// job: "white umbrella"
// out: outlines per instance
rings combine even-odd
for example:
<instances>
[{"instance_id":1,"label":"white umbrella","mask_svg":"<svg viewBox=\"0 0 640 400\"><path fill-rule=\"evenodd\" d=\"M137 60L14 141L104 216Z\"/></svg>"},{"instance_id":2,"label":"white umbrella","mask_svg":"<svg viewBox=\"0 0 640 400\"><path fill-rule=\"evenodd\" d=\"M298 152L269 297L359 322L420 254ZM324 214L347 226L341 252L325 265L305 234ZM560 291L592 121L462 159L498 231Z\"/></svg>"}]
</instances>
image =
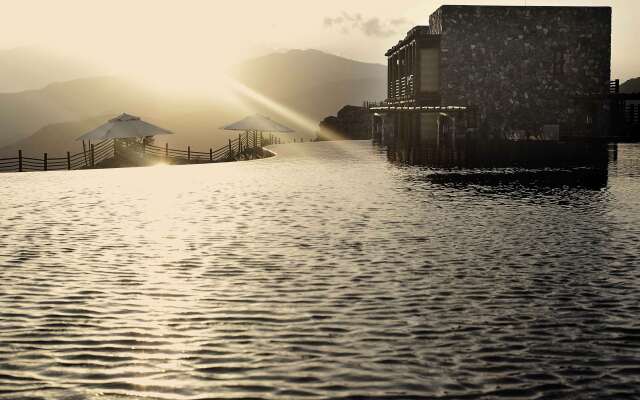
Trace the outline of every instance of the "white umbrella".
<instances>
[{"instance_id":1,"label":"white umbrella","mask_svg":"<svg viewBox=\"0 0 640 400\"><path fill-rule=\"evenodd\" d=\"M250 116L232 124L228 125L223 128L225 130L251 131L260 132L272 132L289 133L294 132L293 130L270 119L271 118L256 114L257 115Z\"/></svg>"},{"instance_id":2,"label":"white umbrella","mask_svg":"<svg viewBox=\"0 0 640 400\"><path fill-rule=\"evenodd\" d=\"M110 120L106 123L88 132L75 140L81 141L89 140L94 142L109 139L144 137L166 134L172 134L172 132L141 120L139 117L124 113L119 116Z\"/></svg>"}]
</instances>

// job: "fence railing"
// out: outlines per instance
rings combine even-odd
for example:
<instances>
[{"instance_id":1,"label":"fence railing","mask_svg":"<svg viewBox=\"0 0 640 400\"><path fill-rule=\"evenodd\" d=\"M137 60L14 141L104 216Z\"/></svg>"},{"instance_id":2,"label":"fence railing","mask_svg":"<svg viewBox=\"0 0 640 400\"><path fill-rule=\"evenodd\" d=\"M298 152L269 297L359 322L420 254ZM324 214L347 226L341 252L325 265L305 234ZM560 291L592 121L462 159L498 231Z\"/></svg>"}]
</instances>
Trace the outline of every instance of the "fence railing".
<instances>
[{"instance_id":1,"label":"fence railing","mask_svg":"<svg viewBox=\"0 0 640 400\"><path fill-rule=\"evenodd\" d=\"M383 107L388 105L387 101L364 101L363 103L363 107L367 109L373 108L376 107Z\"/></svg>"},{"instance_id":2,"label":"fence railing","mask_svg":"<svg viewBox=\"0 0 640 400\"><path fill-rule=\"evenodd\" d=\"M41 171L66 170L74 170L94 167L105 160L113 157L114 148L112 140L106 140L95 144L91 144L81 152L72 155L69 151L64 157L50 157L48 153L43 153L42 158L30 157L24 156L22 150L18 150L17 157L4 158L0 159L0 172L18 172Z\"/></svg>"},{"instance_id":3,"label":"fence railing","mask_svg":"<svg viewBox=\"0 0 640 400\"><path fill-rule=\"evenodd\" d=\"M269 145L282 143L281 139L274 135L266 135L256 132L246 132L238 135L238 138L229 139L228 144L216 149L210 148L208 152L195 151L189 146L185 149L177 149L169 148L167 143L164 147L150 144L142 144L141 151L135 152L145 158L158 159L174 163L184 164L193 163L210 163L230 161L242 159L258 158L262 156L262 148ZM0 158L0 172L20 172L66 170L75 170L97 168L101 168L103 163L108 160L120 157L123 150L119 145L118 140L108 139L84 148L82 152L74 154L67 152L65 157L49 157L48 153L43 153L43 158L26 157L20 149L16 157Z\"/></svg>"},{"instance_id":4,"label":"fence railing","mask_svg":"<svg viewBox=\"0 0 640 400\"><path fill-rule=\"evenodd\" d=\"M169 148L167 143L164 147L147 144L143 146L143 155L169 161L185 163L208 163L229 161L244 157L245 158L254 158L258 156L262 148L271 144L280 143L280 139L272 135L266 137L262 134L257 132L246 132L238 135L238 138L228 140L228 144L216 149L210 148L208 152L196 151L189 146L185 149L175 149Z\"/></svg>"},{"instance_id":5,"label":"fence railing","mask_svg":"<svg viewBox=\"0 0 640 400\"><path fill-rule=\"evenodd\" d=\"M620 93L620 81L618 80L614 80L609 82L609 93L612 94L616 94Z\"/></svg>"}]
</instances>

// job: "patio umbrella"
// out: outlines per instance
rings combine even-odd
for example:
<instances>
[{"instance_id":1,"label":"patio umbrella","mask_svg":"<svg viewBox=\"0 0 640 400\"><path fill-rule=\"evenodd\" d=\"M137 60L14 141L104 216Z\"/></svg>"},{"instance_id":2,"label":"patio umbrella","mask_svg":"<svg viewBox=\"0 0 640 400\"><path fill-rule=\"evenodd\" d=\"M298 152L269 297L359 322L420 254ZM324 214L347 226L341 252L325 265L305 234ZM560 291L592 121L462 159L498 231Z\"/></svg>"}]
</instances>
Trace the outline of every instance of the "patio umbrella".
<instances>
[{"instance_id":1,"label":"patio umbrella","mask_svg":"<svg viewBox=\"0 0 640 400\"><path fill-rule=\"evenodd\" d=\"M258 139L258 133L260 133L260 142L262 142L262 132L283 133L290 133L295 131L266 117L258 114L245 118L232 124L223 127L224 130L243 131L245 132L247 146L249 146L249 133L254 134L254 146ZM239 138L239 147L242 148L242 143L240 135ZM231 140L230 142L230 149L231 147Z\"/></svg>"},{"instance_id":2,"label":"patio umbrella","mask_svg":"<svg viewBox=\"0 0 640 400\"><path fill-rule=\"evenodd\" d=\"M227 130L262 132L290 133L295 131L264 116L256 114L245 118L232 124L226 126L222 129Z\"/></svg>"},{"instance_id":3,"label":"patio umbrella","mask_svg":"<svg viewBox=\"0 0 640 400\"><path fill-rule=\"evenodd\" d=\"M88 132L75 140L99 141L109 139L132 138L141 138L158 135L167 134L172 134L172 132L141 120L139 117L124 113L119 116L110 120L106 123Z\"/></svg>"},{"instance_id":4,"label":"patio umbrella","mask_svg":"<svg viewBox=\"0 0 640 400\"><path fill-rule=\"evenodd\" d=\"M76 139L78 141L82 141L85 164L87 164L87 159L85 141L88 141L91 147L91 141L96 142L114 138L114 158L116 150L118 139L133 138L143 138L157 135L168 134L174 133L141 120L139 117L124 113L119 116L110 120L106 123L88 132ZM144 156L144 146L141 155Z\"/></svg>"}]
</instances>

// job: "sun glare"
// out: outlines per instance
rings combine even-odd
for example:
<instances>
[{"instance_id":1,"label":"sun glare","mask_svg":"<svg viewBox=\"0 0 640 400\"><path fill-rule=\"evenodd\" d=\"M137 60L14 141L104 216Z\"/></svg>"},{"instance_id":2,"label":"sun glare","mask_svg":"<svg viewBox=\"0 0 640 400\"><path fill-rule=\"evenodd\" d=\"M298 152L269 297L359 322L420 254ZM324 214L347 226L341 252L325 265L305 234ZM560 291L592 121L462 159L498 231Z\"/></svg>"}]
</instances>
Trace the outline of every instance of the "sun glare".
<instances>
[{"instance_id":1,"label":"sun glare","mask_svg":"<svg viewBox=\"0 0 640 400\"><path fill-rule=\"evenodd\" d=\"M302 128L308 133L312 134L318 130L318 125L317 121L298 112L272 99L237 81L230 79L228 82L232 87L234 93L240 98L249 99L267 108L277 116L291 121ZM327 132L329 137L333 140L338 140L343 139L343 136L335 132Z\"/></svg>"}]
</instances>

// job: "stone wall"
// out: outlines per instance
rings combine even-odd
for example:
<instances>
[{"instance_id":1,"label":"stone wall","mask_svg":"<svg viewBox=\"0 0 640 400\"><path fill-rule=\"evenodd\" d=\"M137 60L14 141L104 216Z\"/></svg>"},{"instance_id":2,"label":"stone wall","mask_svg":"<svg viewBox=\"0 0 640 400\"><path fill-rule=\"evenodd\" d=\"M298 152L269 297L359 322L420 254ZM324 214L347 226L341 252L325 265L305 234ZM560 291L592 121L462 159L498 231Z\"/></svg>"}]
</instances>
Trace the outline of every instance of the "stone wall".
<instances>
[{"instance_id":1,"label":"stone wall","mask_svg":"<svg viewBox=\"0 0 640 400\"><path fill-rule=\"evenodd\" d=\"M576 97L607 94L610 77L611 39L611 9L606 7L498 7L476 6L443 6L430 16L431 33L441 34L440 89L443 105L466 105L478 107L481 128L500 134L509 134L515 131L537 133L546 125L559 124L562 129L587 119L585 107L579 106Z\"/></svg>"}]
</instances>

